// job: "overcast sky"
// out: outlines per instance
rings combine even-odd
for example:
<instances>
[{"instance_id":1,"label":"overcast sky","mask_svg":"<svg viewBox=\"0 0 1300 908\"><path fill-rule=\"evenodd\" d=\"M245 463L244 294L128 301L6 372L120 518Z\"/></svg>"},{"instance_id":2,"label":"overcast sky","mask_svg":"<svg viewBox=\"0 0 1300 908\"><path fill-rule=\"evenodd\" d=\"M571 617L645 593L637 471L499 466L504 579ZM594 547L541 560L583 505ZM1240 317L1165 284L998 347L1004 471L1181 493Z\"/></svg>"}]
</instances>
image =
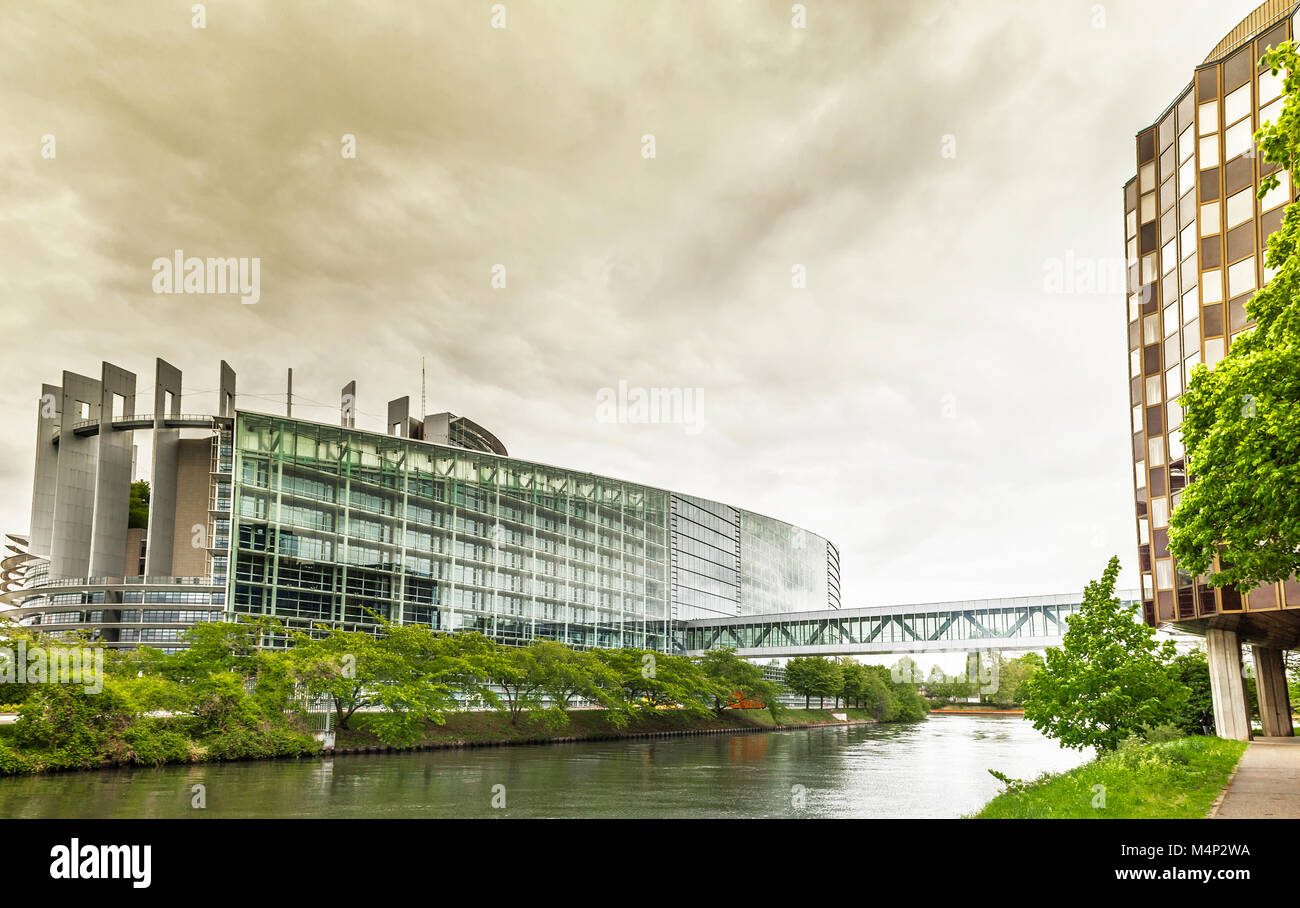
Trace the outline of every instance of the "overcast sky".
<instances>
[{"instance_id":1,"label":"overcast sky","mask_svg":"<svg viewBox=\"0 0 1300 908\"><path fill-rule=\"evenodd\" d=\"M808 1L805 28L792 28L791 3L765 0L509 0L499 29L490 2L322 3L210 1L200 30L188 3L41 2L0 11L0 382L0 529L27 530L39 383L58 383L63 369L98 377L101 359L132 369L149 389L156 355L185 371L187 413L211 410L221 357L237 370L242 407L282 412L285 367L295 368L295 414L335 422L340 386L357 378L361 427L381 429L386 400L409 393L418 410L421 355L427 360L429 410L462 413L492 429L515 455L710 497L806 526L840 546L845 606L1076 591L1118 553L1130 569L1135 557L1123 292L1052 293L1044 283L1055 261L1113 262L1123 256L1122 186L1134 170L1134 134L1159 116L1220 38L1257 5L1255 0ZM179 248L187 255L260 258L261 296L154 294L152 263ZM703 389L698 423L634 424L601 420L596 397L624 380L630 388ZM493 288L493 266L504 265L505 288ZM355 136L355 158L344 157L344 135Z\"/></svg>"}]
</instances>

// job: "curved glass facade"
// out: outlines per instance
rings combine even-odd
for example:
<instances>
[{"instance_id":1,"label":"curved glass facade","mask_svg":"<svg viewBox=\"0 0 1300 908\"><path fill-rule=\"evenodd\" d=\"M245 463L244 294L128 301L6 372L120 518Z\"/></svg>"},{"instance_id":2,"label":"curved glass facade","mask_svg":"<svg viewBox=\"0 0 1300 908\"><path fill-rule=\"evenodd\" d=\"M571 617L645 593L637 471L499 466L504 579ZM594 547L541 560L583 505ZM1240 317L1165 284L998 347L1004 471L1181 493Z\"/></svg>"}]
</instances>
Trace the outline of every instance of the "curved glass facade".
<instances>
[{"instance_id":1,"label":"curved glass facade","mask_svg":"<svg viewBox=\"0 0 1300 908\"><path fill-rule=\"evenodd\" d=\"M838 558L832 565L826 541L802 529L718 503L613 479L428 442L242 411L236 418L232 529L231 608L238 613L278 616L292 627L321 622L352 627L372 625L377 617L450 631L475 630L504 643L551 638L579 647L641 647L663 651L683 648L680 622L691 618L838 607Z\"/></svg>"}]
</instances>

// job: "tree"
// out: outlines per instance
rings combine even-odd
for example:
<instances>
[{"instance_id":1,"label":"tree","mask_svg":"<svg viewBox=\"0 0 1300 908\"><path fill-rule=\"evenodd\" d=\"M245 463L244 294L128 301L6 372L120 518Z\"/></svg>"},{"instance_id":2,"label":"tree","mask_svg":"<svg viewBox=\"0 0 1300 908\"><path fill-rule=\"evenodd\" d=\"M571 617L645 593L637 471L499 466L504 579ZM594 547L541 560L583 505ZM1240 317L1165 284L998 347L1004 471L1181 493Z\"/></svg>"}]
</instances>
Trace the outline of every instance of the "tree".
<instances>
[{"instance_id":1,"label":"tree","mask_svg":"<svg viewBox=\"0 0 1300 908\"><path fill-rule=\"evenodd\" d=\"M818 656L813 658L814 682L813 693L819 697L819 708L824 707L824 698L833 696L837 707L844 685L842 669L839 663L833 660Z\"/></svg>"},{"instance_id":2,"label":"tree","mask_svg":"<svg viewBox=\"0 0 1300 908\"><path fill-rule=\"evenodd\" d=\"M842 693L846 706L859 707L867 682L867 674L865 666L858 662L845 659L841 664L841 669L843 681Z\"/></svg>"},{"instance_id":3,"label":"tree","mask_svg":"<svg viewBox=\"0 0 1300 908\"><path fill-rule=\"evenodd\" d=\"M863 664L864 680L861 697L862 706L878 721L886 722L896 720L900 714L900 704L894 692L890 668L886 666Z\"/></svg>"},{"instance_id":4,"label":"tree","mask_svg":"<svg viewBox=\"0 0 1300 908\"><path fill-rule=\"evenodd\" d=\"M597 650L593 654L614 673L625 709L638 709L644 712L652 712L662 707L676 706L693 715L708 715L711 711L711 687L697 663L686 657L635 649Z\"/></svg>"},{"instance_id":5,"label":"tree","mask_svg":"<svg viewBox=\"0 0 1300 908\"><path fill-rule=\"evenodd\" d=\"M520 715L525 712L538 713L544 708L543 691L544 683L537 661L537 652L530 647L498 647L483 663L489 682L501 690L500 700L505 704L511 725L517 725Z\"/></svg>"},{"instance_id":6,"label":"tree","mask_svg":"<svg viewBox=\"0 0 1300 908\"><path fill-rule=\"evenodd\" d=\"M1171 518L1169 548L1180 568L1191 575L1206 575L1210 586L1232 586L1243 592L1259 584L1288 580L1300 567L1300 417L1300 256L1300 205L1287 207L1281 228L1269 238L1265 266L1277 273L1246 305L1246 314L1257 326L1235 338L1225 358L1212 369L1197 366L1180 401L1184 414L1182 433L1190 480ZM1285 102L1280 116L1255 134L1266 163L1287 169L1293 176L1300 159L1300 111L1295 103L1300 86L1300 60L1290 40L1265 54L1261 63L1275 75L1284 71ZM1279 185L1276 171L1261 181L1260 197Z\"/></svg>"},{"instance_id":7,"label":"tree","mask_svg":"<svg viewBox=\"0 0 1300 908\"><path fill-rule=\"evenodd\" d=\"M589 651L580 651L559 642L546 640L535 640L530 646L534 653L543 691L552 703L552 708L567 716L569 705L574 698L579 697L596 702L607 709L616 710L622 704L616 692L618 687L617 676Z\"/></svg>"},{"instance_id":8,"label":"tree","mask_svg":"<svg viewBox=\"0 0 1300 908\"><path fill-rule=\"evenodd\" d=\"M1088 584L1079 611L1069 617L1061 648L1048 648L1044 666L1023 682L1025 715L1038 730L1072 748L1094 747L1100 751L1112 751L1129 735L1145 735L1145 729L1173 721L1185 704L1188 692L1178 681L1172 661L1177 652L1172 641L1156 646L1154 629L1135 620L1135 606L1125 608L1113 593L1121 562L1112 556L1101 578Z\"/></svg>"},{"instance_id":9,"label":"tree","mask_svg":"<svg viewBox=\"0 0 1300 908\"><path fill-rule=\"evenodd\" d=\"M995 690L982 695L983 701L1002 707L1011 707L1023 704L1023 683L1044 665L1043 658L1032 651L1015 659L1007 659L999 653L995 655L997 672L996 676L997 686Z\"/></svg>"},{"instance_id":10,"label":"tree","mask_svg":"<svg viewBox=\"0 0 1300 908\"><path fill-rule=\"evenodd\" d=\"M1188 691L1188 696L1182 709L1173 723L1188 734L1202 735L1214 727L1212 694L1206 652L1197 649L1174 658L1174 668L1179 681Z\"/></svg>"},{"instance_id":11,"label":"tree","mask_svg":"<svg viewBox=\"0 0 1300 908\"><path fill-rule=\"evenodd\" d=\"M323 636L313 637L303 633L295 634L294 644L289 652L294 676L302 685L308 696L328 699L334 709L337 729L347 729L352 716L359 710L372 704L374 695L383 672L379 664L380 657L374 637L368 633L331 628Z\"/></svg>"},{"instance_id":12,"label":"tree","mask_svg":"<svg viewBox=\"0 0 1300 908\"><path fill-rule=\"evenodd\" d=\"M709 694L713 700L714 711L720 716L737 700L761 702L770 709L779 694L779 686L764 679L761 667L737 656L733 648L720 648L708 651L698 662L705 678L713 684Z\"/></svg>"},{"instance_id":13,"label":"tree","mask_svg":"<svg viewBox=\"0 0 1300 908\"><path fill-rule=\"evenodd\" d=\"M810 698L815 692L817 684L817 678L813 664L813 657L803 656L791 658L786 664L784 678L786 687L798 695L803 695L805 699L805 709L809 708Z\"/></svg>"},{"instance_id":14,"label":"tree","mask_svg":"<svg viewBox=\"0 0 1300 908\"><path fill-rule=\"evenodd\" d=\"M150 498L150 483L145 480L139 480L131 483L129 493L128 522L128 529L147 529Z\"/></svg>"}]
</instances>

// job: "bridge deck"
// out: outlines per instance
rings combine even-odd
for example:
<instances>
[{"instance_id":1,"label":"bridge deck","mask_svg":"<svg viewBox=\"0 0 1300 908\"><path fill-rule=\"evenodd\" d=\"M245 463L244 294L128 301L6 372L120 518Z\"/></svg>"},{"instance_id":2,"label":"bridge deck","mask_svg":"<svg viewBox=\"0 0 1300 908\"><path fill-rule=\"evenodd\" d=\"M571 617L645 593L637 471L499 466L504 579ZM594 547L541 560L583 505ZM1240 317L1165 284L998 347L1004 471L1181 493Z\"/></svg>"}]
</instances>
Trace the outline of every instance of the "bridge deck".
<instances>
[{"instance_id":1,"label":"bridge deck","mask_svg":"<svg viewBox=\"0 0 1300 908\"><path fill-rule=\"evenodd\" d=\"M722 647L735 648L740 655L752 658L823 654L830 655L978 650L1028 650L1060 645L1068 617L1080 608L1081 595L1060 595L980 600L698 619L686 621L686 650L690 655ZM1126 591L1119 596L1126 605L1136 605L1136 591Z\"/></svg>"}]
</instances>

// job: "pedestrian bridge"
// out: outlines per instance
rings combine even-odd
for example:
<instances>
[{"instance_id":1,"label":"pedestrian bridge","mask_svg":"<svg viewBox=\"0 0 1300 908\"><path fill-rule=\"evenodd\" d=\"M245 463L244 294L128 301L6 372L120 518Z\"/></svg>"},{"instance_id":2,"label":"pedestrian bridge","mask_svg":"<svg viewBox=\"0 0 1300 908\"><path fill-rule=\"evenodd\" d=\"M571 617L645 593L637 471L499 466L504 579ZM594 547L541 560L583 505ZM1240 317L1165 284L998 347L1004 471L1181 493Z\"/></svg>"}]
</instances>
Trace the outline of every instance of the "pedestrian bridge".
<instances>
[{"instance_id":1,"label":"pedestrian bridge","mask_svg":"<svg viewBox=\"0 0 1300 908\"><path fill-rule=\"evenodd\" d=\"M740 656L750 658L774 658L813 655L837 656L983 650L1034 650L1061 645L1067 618L1081 607L1081 593L1023 597L698 619L685 621L685 647L688 655L699 655L710 649L735 648ZM1116 594L1126 606L1138 603L1138 592L1134 590Z\"/></svg>"}]
</instances>

